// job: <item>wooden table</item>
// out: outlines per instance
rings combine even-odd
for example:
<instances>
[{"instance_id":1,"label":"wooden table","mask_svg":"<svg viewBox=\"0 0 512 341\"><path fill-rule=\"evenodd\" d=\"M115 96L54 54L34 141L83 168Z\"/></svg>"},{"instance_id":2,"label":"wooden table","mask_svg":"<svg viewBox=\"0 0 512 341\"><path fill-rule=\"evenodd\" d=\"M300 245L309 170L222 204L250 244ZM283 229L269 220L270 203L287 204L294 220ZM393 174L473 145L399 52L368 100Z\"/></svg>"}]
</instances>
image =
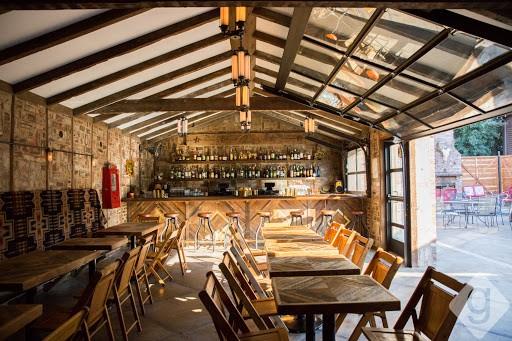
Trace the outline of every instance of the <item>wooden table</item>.
<instances>
[{"instance_id":1,"label":"wooden table","mask_svg":"<svg viewBox=\"0 0 512 341\"><path fill-rule=\"evenodd\" d=\"M318 241L323 240L323 237L308 229L306 230L297 230L291 229L287 231L275 230L263 230L262 234L266 242L287 242L310 241Z\"/></svg>"},{"instance_id":2,"label":"wooden table","mask_svg":"<svg viewBox=\"0 0 512 341\"><path fill-rule=\"evenodd\" d=\"M55 278L70 272L84 265L89 263L89 269L90 273L95 271L96 259L100 257L102 253L99 251L71 250L48 250L44 251L36 251L23 255L5 260L0 263L0 290L22 292L31 290L28 294L29 302L36 293L37 286Z\"/></svg>"},{"instance_id":3,"label":"wooden table","mask_svg":"<svg viewBox=\"0 0 512 341\"><path fill-rule=\"evenodd\" d=\"M53 246L52 249L59 250L98 250L111 251L119 248L127 244L128 240L124 237L99 237L97 238L93 237L91 238L76 238L68 239L60 243Z\"/></svg>"},{"instance_id":4,"label":"wooden table","mask_svg":"<svg viewBox=\"0 0 512 341\"><path fill-rule=\"evenodd\" d=\"M151 222L145 222L143 223L125 223L113 226L96 232L97 235L107 235L124 236L128 236L130 239L131 249L135 248L136 244L136 239L143 237L152 233L158 230L162 225L162 224Z\"/></svg>"},{"instance_id":5,"label":"wooden table","mask_svg":"<svg viewBox=\"0 0 512 341\"><path fill-rule=\"evenodd\" d=\"M323 314L323 340L335 340L335 315L339 313L352 313L363 314L368 312L400 310L400 300L369 276L363 275L344 275L342 276L311 276L289 277L278 277L272 278L272 286L277 308L279 314L306 314L306 340L314 340L314 314Z\"/></svg>"},{"instance_id":6,"label":"wooden table","mask_svg":"<svg viewBox=\"0 0 512 341\"><path fill-rule=\"evenodd\" d=\"M266 243L265 245L267 256L302 256L306 253L312 255L338 255L339 253L338 249L330 245L326 242L322 240L318 240L314 241L300 241L294 242L272 243Z\"/></svg>"},{"instance_id":7,"label":"wooden table","mask_svg":"<svg viewBox=\"0 0 512 341\"><path fill-rule=\"evenodd\" d=\"M356 275L360 274L360 270L357 266L344 256L339 254L334 255L313 255L291 256L279 256L275 257L271 256L267 257L268 267L268 271L271 278L278 277L314 276Z\"/></svg>"},{"instance_id":8,"label":"wooden table","mask_svg":"<svg viewBox=\"0 0 512 341\"><path fill-rule=\"evenodd\" d=\"M43 306L40 304L16 304L14 305L0 305L0 340L4 340L8 337L14 334L36 319L42 315L43 311Z\"/></svg>"}]
</instances>

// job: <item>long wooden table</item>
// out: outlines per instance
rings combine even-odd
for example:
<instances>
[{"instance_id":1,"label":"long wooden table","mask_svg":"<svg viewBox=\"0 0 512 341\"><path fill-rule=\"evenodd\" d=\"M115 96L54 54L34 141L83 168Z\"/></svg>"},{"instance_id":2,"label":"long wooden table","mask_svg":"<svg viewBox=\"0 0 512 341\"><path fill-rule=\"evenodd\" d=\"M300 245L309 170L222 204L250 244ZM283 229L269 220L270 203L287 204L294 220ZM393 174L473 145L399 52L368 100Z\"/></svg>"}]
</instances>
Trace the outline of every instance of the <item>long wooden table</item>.
<instances>
[{"instance_id":1,"label":"long wooden table","mask_svg":"<svg viewBox=\"0 0 512 341\"><path fill-rule=\"evenodd\" d=\"M309 241L285 242L280 243L266 242L265 244L265 248L268 256L272 257L275 256L301 256L305 254L324 255L338 255L339 253L338 249L332 246L328 243L322 240L313 240Z\"/></svg>"},{"instance_id":2,"label":"long wooden table","mask_svg":"<svg viewBox=\"0 0 512 341\"><path fill-rule=\"evenodd\" d=\"M271 280L274 296L279 314L306 314L306 340L314 340L314 314L323 314L323 340L335 340L335 315L341 313L354 313L363 314L368 312L400 310L400 300L369 276L363 275L345 275L341 276L311 276L289 277L276 277Z\"/></svg>"},{"instance_id":3,"label":"long wooden table","mask_svg":"<svg viewBox=\"0 0 512 341\"><path fill-rule=\"evenodd\" d=\"M97 235L103 235L126 236L130 238L131 249L135 248L136 244L136 239L141 238L157 231L162 225L162 224L151 222L145 222L143 223L125 223L113 226L96 232Z\"/></svg>"},{"instance_id":4,"label":"long wooden table","mask_svg":"<svg viewBox=\"0 0 512 341\"><path fill-rule=\"evenodd\" d=\"M43 307L41 304L16 304L14 305L0 305L0 340L4 340L8 337L14 334L42 315Z\"/></svg>"},{"instance_id":5,"label":"long wooden table","mask_svg":"<svg viewBox=\"0 0 512 341\"><path fill-rule=\"evenodd\" d=\"M360 274L360 270L357 266L344 256L339 254L331 255L318 255L314 253L310 255L290 256L268 256L267 260L268 264L268 273L271 278L278 277L311 276L347 275L355 275Z\"/></svg>"},{"instance_id":6,"label":"long wooden table","mask_svg":"<svg viewBox=\"0 0 512 341\"><path fill-rule=\"evenodd\" d=\"M76 238L68 239L64 241L53 246L52 249L59 250L95 250L112 251L121 247L127 244L128 240L124 237L100 237L98 238L92 237L90 238Z\"/></svg>"},{"instance_id":7,"label":"long wooden table","mask_svg":"<svg viewBox=\"0 0 512 341\"><path fill-rule=\"evenodd\" d=\"M282 228L262 229L262 235L266 241L275 242L285 242L312 241L323 240L323 237L322 237L311 230L306 228Z\"/></svg>"},{"instance_id":8,"label":"long wooden table","mask_svg":"<svg viewBox=\"0 0 512 341\"><path fill-rule=\"evenodd\" d=\"M70 272L84 265L89 264L90 272L95 270L95 260L103 254L99 251L71 250L48 250L46 251L36 251L6 260L0 263L0 290L22 292L30 290L29 297L29 301L35 294L35 289L40 285L48 281Z\"/></svg>"}]
</instances>

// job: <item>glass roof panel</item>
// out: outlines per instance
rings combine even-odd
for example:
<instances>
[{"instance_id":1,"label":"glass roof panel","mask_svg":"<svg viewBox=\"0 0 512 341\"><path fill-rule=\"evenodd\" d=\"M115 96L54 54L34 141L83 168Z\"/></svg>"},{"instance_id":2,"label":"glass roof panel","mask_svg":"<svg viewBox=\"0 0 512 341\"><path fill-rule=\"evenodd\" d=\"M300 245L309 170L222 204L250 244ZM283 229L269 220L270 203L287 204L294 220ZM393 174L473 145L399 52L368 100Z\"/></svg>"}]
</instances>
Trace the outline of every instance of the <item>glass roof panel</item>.
<instances>
[{"instance_id":1,"label":"glass roof panel","mask_svg":"<svg viewBox=\"0 0 512 341\"><path fill-rule=\"evenodd\" d=\"M315 81L296 73L292 71L288 79L286 84L285 89L300 95L310 98L312 98L319 88L321 87L322 83Z\"/></svg>"},{"instance_id":2,"label":"glass roof panel","mask_svg":"<svg viewBox=\"0 0 512 341\"><path fill-rule=\"evenodd\" d=\"M480 114L479 112L455 99L448 94L445 93L409 110L408 113L421 120L435 127L437 127Z\"/></svg>"},{"instance_id":3,"label":"glass roof panel","mask_svg":"<svg viewBox=\"0 0 512 341\"><path fill-rule=\"evenodd\" d=\"M489 111L512 103L512 62L505 65L475 79L465 84L458 87L451 92L459 96L472 103L484 111Z\"/></svg>"},{"instance_id":4,"label":"glass roof panel","mask_svg":"<svg viewBox=\"0 0 512 341\"><path fill-rule=\"evenodd\" d=\"M425 131L429 129L428 127L422 124L410 117L402 113L393 117L381 123L382 127L402 137L407 136Z\"/></svg>"},{"instance_id":5,"label":"glass roof panel","mask_svg":"<svg viewBox=\"0 0 512 341\"><path fill-rule=\"evenodd\" d=\"M304 34L321 41L330 45L342 51L346 51L354 39L374 12L374 8L313 8Z\"/></svg>"},{"instance_id":6,"label":"glass roof panel","mask_svg":"<svg viewBox=\"0 0 512 341\"><path fill-rule=\"evenodd\" d=\"M333 81L333 85L355 93L361 95L378 82L378 80L387 75L387 71L370 66L365 63L357 61L351 58L345 62Z\"/></svg>"},{"instance_id":7,"label":"glass roof panel","mask_svg":"<svg viewBox=\"0 0 512 341\"><path fill-rule=\"evenodd\" d=\"M356 97L350 94L332 87L328 86L322 91L317 100L322 103L338 109L341 109L352 103L356 98Z\"/></svg>"},{"instance_id":8,"label":"glass roof panel","mask_svg":"<svg viewBox=\"0 0 512 341\"><path fill-rule=\"evenodd\" d=\"M351 109L348 113L365 119L373 122L390 113L394 111L394 110L388 107L379 104L370 100L365 100L359 103L355 107Z\"/></svg>"},{"instance_id":9,"label":"glass roof panel","mask_svg":"<svg viewBox=\"0 0 512 341\"><path fill-rule=\"evenodd\" d=\"M307 88L308 89L292 84L288 82L285 87L285 90L291 93L301 97L310 99L315 95L316 91L312 91L311 89Z\"/></svg>"},{"instance_id":10,"label":"glass roof panel","mask_svg":"<svg viewBox=\"0 0 512 341\"><path fill-rule=\"evenodd\" d=\"M302 39L300 47L294 61L294 69L300 70L307 75L320 80L325 81L338 61L340 60L342 55Z\"/></svg>"},{"instance_id":11,"label":"glass roof panel","mask_svg":"<svg viewBox=\"0 0 512 341\"><path fill-rule=\"evenodd\" d=\"M435 90L434 88L398 75L389 81L383 86L373 93L369 98L382 102L395 108L399 108Z\"/></svg>"},{"instance_id":12,"label":"glass roof panel","mask_svg":"<svg viewBox=\"0 0 512 341\"><path fill-rule=\"evenodd\" d=\"M510 49L498 44L461 32L456 32L450 35L443 41L404 71L408 75L416 77L438 86L444 85L455 78L461 76L506 52L510 51Z\"/></svg>"},{"instance_id":13,"label":"glass roof panel","mask_svg":"<svg viewBox=\"0 0 512 341\"><path fill-rule=\"evenodd\" d=\"M418 18L392 9L387 9L356 50L354 54L366 60L370 60L390 68L394 68L402 63L419 49L439 32L443 29L443 27Z\"/></svg>"}]
</instances>

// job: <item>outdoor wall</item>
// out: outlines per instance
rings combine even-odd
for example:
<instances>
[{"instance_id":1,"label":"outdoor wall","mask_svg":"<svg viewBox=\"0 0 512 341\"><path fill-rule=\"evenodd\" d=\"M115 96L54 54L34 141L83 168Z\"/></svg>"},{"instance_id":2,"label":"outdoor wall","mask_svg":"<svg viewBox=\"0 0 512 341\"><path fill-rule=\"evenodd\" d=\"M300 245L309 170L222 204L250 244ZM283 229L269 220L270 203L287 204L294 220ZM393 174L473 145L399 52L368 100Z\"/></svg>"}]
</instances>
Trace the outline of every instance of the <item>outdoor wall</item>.
<instances>
[{"instance_id":1,"label":"outdoor wall","mask_svg":"<svg viewBox=\"0 0 512 341\"><path fill-rule=\"evenodd\" d=\"M433 264L436 259L436 225L435 172L435 146L434 137L430 136L410 141L410 180L411 214L411 240L412 266L424 266Z\"/></svg>"},{"instance_id":2,"label":"outdoor wall","mask_svg":"<svg viewBox=\"0 0 512 341\"><path fill-rule=\"evenodd\" d=\"M462 157L462 182L463 186L471 186L479 184L483 186L486 192L495 193L506 191L512 186L512 155L506 155L504 156L472 156ZM501 190L499 187L499 180L501 177Z\"/></svg>"},{"instance_id":3,"label":"outdoor wall","mask_svg":"<svg viewBox=\"0 0 512 341\"><path fill-rule=\"evenodd\" d=\"M47 107L43 99L30 93L13 97L8 86L1 83L0 95L0 191L24 191L48 189L87 188L95 188L101 194L102 167L107 162L115 164L120 171L120 187L123 199L132 185L134 190L138 190L139 161L139 139L124 135L117 129L109 129L105 123L94 123L92 118L84 116L74 117L69 109L59 105ZM103 210L110 226L126 220L126 204L118 209ZM135 174L131 177L125 173L125 161L129 159L135 160ZM47 157L47 150L52 150L53 160L49 161Z\"/></svg>"}]
</instances>

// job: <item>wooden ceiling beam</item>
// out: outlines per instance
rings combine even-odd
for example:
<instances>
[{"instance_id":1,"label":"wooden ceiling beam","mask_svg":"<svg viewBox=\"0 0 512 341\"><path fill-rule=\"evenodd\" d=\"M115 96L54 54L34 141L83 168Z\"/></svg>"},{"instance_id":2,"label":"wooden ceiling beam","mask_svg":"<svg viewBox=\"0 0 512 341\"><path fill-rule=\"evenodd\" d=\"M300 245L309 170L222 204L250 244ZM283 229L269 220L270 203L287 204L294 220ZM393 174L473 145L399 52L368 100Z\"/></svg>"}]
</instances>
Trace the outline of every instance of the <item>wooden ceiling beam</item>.
<instances>
[{"instance_id":1,"label":"wooden ceiling beam","mask_svg":"<svg viewBox=\"0 0 512 341\"><path fill-rule=\"evenodd\" d=\"M134 65L127 68L102 77L55 95L48 98L47 102L49 105L57 103L93 90L145 70L159 65L168 61L182 57L188 54L215 44L223 40L228 39L220 33L215 35L190 44L164 54Z\"/></svg>"},{"instance_id":2,"label":"wooden ceiling beam","mask_svg":"<svg viewBox=\"0 0 512 341\"><path fill-rule=\"evenodd\" d=\"M41 35L13 46L8 47L0 51L0 65L5 64L63 43L124 20L147 11L149 9L122 9L120 10L110 10L58 29Z\"/></svg>"},{"instance_id":3,"label":"wooden ceiling beam","mask_svg":"<svg viewBox=\"0 0 512 341\"><path fill-rule=\"evenodd\" d=\"M145 112L170 111L237 111L233 98L174 98L172 99L133 100L124 100L111 105L107 108L101 110L106 113ZM297 102L281 97L272 97L268 98L260 97L253 97L251 100L251 111L285 110L300 111L311 111L315 109Z\"/></svg>"},{"instance_id":4,"label":"wooden ceiling beam","mask_svg":"<svg viewBox=\"0 0 512 341\"><path fill-rule=\"evenodd\" d=\"M287 37L276 82L275 87L278 90L282 90L285 86L296 56L299 50L302 38L304 34L312 9L313 8L301 7L294 8L294 11L289 28Z\"/></svg>"},{"instance_id":5,"label":"wooden ceiling beam","mask_svg":"<svg viewBox=\"0 0 512 341\"><path fill-rule=\"evenodd\" d=\"M231 54L230 52L226 52L200 61L182 68L157 77L122 90L113 94L104 97L76 108L73 111L74 115L84 114L91 112L119 101L125 98L151 88L164 83L218 63L229 59ZM124 112L148 111L152 111L150 110L129 110Z\"/></svg>"},{"instance_id":6,"label":"wooden ceiling beam","mask_svg":"<svg viewBox=\"0 0 512 341\"><path fill-rule=\"evenodd\" d=\"M512 6L509 1L495 0L383 0L371 0L367 1L345 0L314 0L303 1L289 0L241 0L236 2L236 6L257 7L255 6L268 7L295 7L299 6L306 7L354 7L358 8L375 7L386 7L412 9L454 8L481 9L508 9ZM167 7L208 7L233 6L233 1L229 0L223 0L219 1L209 0L200 1L196 0L153 0L139 1L117 0L104 1L102 0L77 0L73 1L59 0L5 0L0 3L0 9L17 10L39 10L62 9L100 9L123 8L144 8Z\"/></svg>"},{"instance_id":7,"label":"wooden ceiling beam","mask_svg":"<svg viewBox=\"0 0 512 341\"><path fill-rule=\"evenodd\" d=\"M157 30L100 51L40 74L17 83L12 87L16 93L30 90L74 73L88 68L105 61L125 54L155 43L161 40L181 33L210 22L217 19L219 14L218 8L167 26Z\"/></svg>"}]
</instances>

